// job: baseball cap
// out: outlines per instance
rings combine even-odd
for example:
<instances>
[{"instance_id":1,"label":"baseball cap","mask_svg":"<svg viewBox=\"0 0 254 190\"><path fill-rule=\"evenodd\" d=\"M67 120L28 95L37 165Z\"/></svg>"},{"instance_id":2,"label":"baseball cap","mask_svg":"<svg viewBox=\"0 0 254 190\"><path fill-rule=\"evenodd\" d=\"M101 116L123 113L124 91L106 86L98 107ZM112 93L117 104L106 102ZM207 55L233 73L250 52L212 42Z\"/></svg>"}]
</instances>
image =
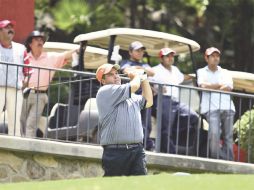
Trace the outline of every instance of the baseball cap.
<instances>
[{"instance_id":1,"label":"baseball cap","mask_svg":"<svg viewBox=\"0 0 254 190\"><path fill-rule=\"evenodd\" d=\"M42 37L45 44L45 41L47 41L47 39L44 33L36 30L34 31L32 31L27 38L26 42L30 41L30 44L33 37Z\"/></svg>"},{"instance_id":2,"label":"baseball cap","mask_svg":"<svg viewBox=\"0 0 254 190\"><path fill-rule=\"evenodd\" d=\"M28 52L32 51L31 50L30 46L29 45L32 41L33 37L42 37L44 44L47 40L47 38L44 33L36 30L34 31L32 31L27 38L25 42L25 44L24 44L27 49Z\"/></svg>"},{"instance_id":3,"label":"baseball cap","mask_svg":"<svg viewBox=\"0 0 254 190\"><path fill-rule=\"evenodd\" d=\"M99 82L101 82L103 75L104 75L110 72L112 68L116 68L114 69L119 70L120 68L121 67L117 64L111 64L107 63L102 65L97 69L96 73L96 77Z\"/></svg>"},{"instance_id":4,"label":"baseball cap","mask_svg":"<svg viewBox=\"0 0 254 190\"><path fill-rule=\"evenodd\" d=\"M175 56L176 53L177 52L169 48L162 48L159 53L159 57L162 57L171 53L173 53Z\"/></svg>"},{"instance_id":5,"label":"baseball cap","mask_svg":"<svg viewBox=\"0 0 254 190\"><path fill-rule=\"evenodd\" d=\"M4 28L8 25L11 24L13 26L17 25L16 24L16 22L15 21L5 20L1 20L0 23L0 28Z\"/></svg>"},{"instance_id":6,"label":"baseball cap","mask_svg":"<svg viewBox=\"0 0 254 190\"><path fill-rule=\"evenodd\" d=\"M217 53L221 54L220 50L214 47L209 47L211 48L207 48L205 52L206 57L207 56L209 56L214 52L219 52Z\"/></svg>"},{"instance_id":7,"label":"baseball cap","mask_svg":"<svg viewBox=\"0 0 254 190\"><path fill-rule=\"evenodd\" d=\"M143 48L145 50L146 49L142 43L138 41L135 41L131 43L129 47L129 48L130 51L135 50L139 50L137 49Z\"/></svg>"}]
</instances>

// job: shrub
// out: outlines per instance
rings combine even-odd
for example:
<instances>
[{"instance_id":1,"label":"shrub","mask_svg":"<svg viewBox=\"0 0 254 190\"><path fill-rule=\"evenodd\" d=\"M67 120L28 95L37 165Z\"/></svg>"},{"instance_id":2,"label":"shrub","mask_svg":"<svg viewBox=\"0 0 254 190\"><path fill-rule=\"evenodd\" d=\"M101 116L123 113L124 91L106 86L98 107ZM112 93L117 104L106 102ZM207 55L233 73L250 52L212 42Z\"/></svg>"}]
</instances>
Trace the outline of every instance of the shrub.
<instances>
[{"instance_id":1,"label":"shrub","mask_svg":"<svg viewBox=\"0 0 254 190\"><path fill-rule=\"evenodd\" d=\"M234 133L238 134L237 135L236 141L241 148L247 152L250 156L250 162L253 163L254 163L254 109L247 111L242 115L240 119L238 119L234 125Z\"/></svg>"}]
</instances>

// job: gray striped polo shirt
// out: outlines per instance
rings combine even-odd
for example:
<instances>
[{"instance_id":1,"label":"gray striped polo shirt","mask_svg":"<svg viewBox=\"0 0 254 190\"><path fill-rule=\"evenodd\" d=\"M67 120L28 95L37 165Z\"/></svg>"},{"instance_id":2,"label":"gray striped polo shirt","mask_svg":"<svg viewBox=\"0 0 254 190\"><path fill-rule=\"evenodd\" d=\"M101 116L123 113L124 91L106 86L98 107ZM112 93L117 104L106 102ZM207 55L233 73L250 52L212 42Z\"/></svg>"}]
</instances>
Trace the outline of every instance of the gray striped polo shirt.
<instances>
[{"instance_id":1,"label":"gray striped polo shirt","mask_svg":"<svg viewBox=\"0 0 254 190\"><path fill-rule=\"evenodd\" d=\"M99 125L100 143L101 145L118 144L125 144L138 143L143 142L143 131L142 127L140 110L144 108L146 102L145 98L141 95L131 94L130 83L120 85L110 84L101 87L98 92L96 98L99 115Z\"/></svg>"}]
</instances>

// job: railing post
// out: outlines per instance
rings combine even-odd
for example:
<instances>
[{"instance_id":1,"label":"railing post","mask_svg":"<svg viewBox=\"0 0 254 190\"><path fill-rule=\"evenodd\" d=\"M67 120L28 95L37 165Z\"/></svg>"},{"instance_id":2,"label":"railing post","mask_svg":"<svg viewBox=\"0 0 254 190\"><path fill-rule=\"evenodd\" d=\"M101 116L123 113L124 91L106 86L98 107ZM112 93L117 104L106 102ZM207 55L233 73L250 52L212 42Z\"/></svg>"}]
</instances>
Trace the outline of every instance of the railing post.
<instances>
[{"instance_id":1,"label":"railing post","mask_svg":"<svg viewBox=\"0 0 254 190\"><path fill-rule=\"evenodd\" d=\"M79 56L79 62L78 69L79 71L83 71L85 70L85 66L84 57L87 44L87 41L83 41L80 43Z\"/></svg>"},{"instance_id":2,"label":"railing post","mask_svg":"<svg viewBox=\"0 0 254 190\"><path fill-rule=\"evenodd\" d=\"M116 40L116 35L111 35L113 36L110 36L109 46L108 47L108 55L107 59L108 63L112 63L111 58L114 48L115 38Z\"/></svg>"},{"instance_id":3,"label":"railing post","mask_svg":"<svg viewBox=\"0 0 254 190\"><path fill-rule=\"evenodd\" d=\"M156 115L157 121L157 135L156 139L155 150L156 152L160 152L161 142L161 130L162 114L162 94L163 88L161 84L160 83L158 88L157 103L157 111Z\"/></svg>"}]
</instances>

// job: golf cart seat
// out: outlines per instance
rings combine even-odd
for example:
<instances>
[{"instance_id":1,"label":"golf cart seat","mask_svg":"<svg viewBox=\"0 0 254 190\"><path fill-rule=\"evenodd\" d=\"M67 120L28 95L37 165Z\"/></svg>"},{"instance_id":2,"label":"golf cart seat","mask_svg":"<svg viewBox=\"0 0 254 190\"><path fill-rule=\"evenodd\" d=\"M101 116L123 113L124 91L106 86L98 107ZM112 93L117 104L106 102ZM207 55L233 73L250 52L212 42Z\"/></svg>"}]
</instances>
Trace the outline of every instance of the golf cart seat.
<instances>
[{"instance_id":1,"label":"golf cart seat","mask_svg":"<svg viewBox=\"0 0 254 190\"><path fill-rule=\"evenodd\" d=\"M85 105L83 110L81 111L79 119L80 134L93 141L94 142L96 142L97 137L98 123L98 111L96 102L96 98L91 98L89 99L88 99Z\"/></svg>"},{"instance_id":2,"label":"golf cart seat","mask_svg":"<svg viewBox=\"0 0 254 190\"><path fill-rule=\"evenodd\" d=\"M71 106L70 108L69 115L70 113L69 125L67 125L67 121L68 105L60 104L56 104L52 110L51 112L53 116L49 119L49 124L47 137L50 138L64 140L78 140L82 141L86 140L89 142L90 139L93 138L97 130L98 117L98 113L95 98L92 98L88 99L85 105L83 110L79 114L77 106ZM79 121L75 124L74 121ZM59 116L58 118L57 116L59 112ZM57 117L58 119L59 120L57 123ZM55 125L58 124L58 128L57 125Z\"/></svg>"}]
</instances>

